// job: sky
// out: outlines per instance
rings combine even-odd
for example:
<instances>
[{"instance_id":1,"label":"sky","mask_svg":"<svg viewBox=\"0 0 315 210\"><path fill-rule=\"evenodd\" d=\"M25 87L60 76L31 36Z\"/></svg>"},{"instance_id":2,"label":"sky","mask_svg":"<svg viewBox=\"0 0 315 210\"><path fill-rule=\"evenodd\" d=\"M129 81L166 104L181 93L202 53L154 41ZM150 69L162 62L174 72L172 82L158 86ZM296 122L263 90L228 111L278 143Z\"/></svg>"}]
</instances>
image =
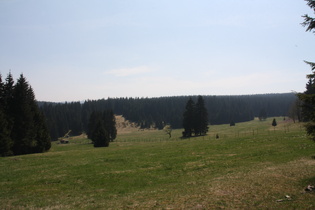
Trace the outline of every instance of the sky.
<instances>
[{"instance_id":1,"label":"sky","mask_svg":"<svg viewBox=\"0 0 315 210\"><path fill-rule=\"evenodd\" d=\"M33 88L37 100L58 102L121 97L151 97L193 95L238 95L274 93L301 92L305 90L306 74L311 73L311 69L303 60L315 61L315 33L307 32L301 24L303 20L302 15L307 14L314 17L314 13L303 0L151 0L30 0L0 0L0 71L3 81L10 71L16 81L22 73Z\"/></svg>"}]
</instances>

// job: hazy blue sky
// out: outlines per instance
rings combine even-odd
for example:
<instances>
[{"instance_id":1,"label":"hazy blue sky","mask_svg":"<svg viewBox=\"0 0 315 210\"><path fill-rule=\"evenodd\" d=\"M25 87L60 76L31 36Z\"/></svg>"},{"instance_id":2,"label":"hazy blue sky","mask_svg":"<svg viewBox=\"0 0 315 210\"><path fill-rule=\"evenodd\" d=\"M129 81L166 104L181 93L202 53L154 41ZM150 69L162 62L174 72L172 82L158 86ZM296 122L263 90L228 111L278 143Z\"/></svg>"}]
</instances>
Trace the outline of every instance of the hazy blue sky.
<instances>
[{"instance_id":1,"label":"hazy blue sky","mask_svg":"<svg viewBox=\"0 0 315 210\"><path fill-rule=\"evenodd\" d=\"M231 95L265 93L280 93L294 91L304 91L306 80L305 75L312 71L302 60L315 61L315 36L300 25L303 21L302 14L314 15L304 0L153 0L91 0L87 1L73 0L0 0L0 71L4 79L10 70L16 80L22 72L33 87L37 100L54 101L75 101L89 99L98 99L110 97L150 97L184 95Z\"/></svg>"}]
</instances>

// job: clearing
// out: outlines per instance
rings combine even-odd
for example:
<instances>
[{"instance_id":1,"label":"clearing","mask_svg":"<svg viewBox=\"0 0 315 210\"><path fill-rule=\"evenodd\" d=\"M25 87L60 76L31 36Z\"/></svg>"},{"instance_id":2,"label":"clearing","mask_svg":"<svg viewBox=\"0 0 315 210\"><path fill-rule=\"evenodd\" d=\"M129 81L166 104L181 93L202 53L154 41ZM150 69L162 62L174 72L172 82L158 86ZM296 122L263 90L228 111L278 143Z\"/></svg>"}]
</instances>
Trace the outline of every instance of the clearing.
<instances>
[{"instance_id":1,"label":"clearing","mask_svg":"<svg viewBox=\"0 0 315 210\"><path fill-rule=\"evenodd\" d=\"M142 131L136 129L120 132L116 142L111 143L108 148L95 148L84 136L70 139L68 144L64 145L53 143L51 150L46 153L0 158L0 209L163 209L315 209L315 192L304 192L305 187L315 184L315 161L313 157L315 153L315 143L308 139L301 124L277 118L278 126L274 129L271 125L273 117L261 122L257 120L244 123L237 123L235 127L224 125L211 126L207 136L187 139L180 139L181 130L174 130L171 139L162 130ZM220 137L216 140L217 133Z\"/></svg>"}]
</instances>

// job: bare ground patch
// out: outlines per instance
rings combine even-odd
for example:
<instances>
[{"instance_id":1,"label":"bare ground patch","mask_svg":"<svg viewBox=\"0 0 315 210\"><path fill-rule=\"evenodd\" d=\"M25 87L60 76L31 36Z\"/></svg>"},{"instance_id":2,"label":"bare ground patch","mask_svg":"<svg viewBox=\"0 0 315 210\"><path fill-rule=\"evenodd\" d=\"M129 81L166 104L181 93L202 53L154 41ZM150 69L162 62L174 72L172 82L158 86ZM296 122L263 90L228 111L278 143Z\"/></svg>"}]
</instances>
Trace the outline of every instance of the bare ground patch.
<instances>
[{"instance_id":1,"label":"bare ground patch","mask_svg":"<svg viewBox=\"0 0 315 210\"><path fill-rule=\"evenodd\" d=\"M136 123L131 122L127 120L121 115L117 115L115 116L116 120L116 125L118 135L119 134L125 133L129 133L134 131L138 131L139 129L139 128L136 124Z\"/></svg>"}]
</instances>

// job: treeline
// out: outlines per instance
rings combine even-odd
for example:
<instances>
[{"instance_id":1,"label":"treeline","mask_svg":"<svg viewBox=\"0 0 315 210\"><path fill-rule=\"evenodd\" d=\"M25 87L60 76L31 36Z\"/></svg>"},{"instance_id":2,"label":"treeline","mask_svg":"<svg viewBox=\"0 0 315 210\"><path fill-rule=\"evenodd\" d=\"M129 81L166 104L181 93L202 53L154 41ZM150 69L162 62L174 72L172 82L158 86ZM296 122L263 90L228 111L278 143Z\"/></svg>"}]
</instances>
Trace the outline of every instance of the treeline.
<instances>
[{"instance_id":1,"label":"treeline","mask_svg":"<svg viewBox=\"0 0 315 210\"><path fill-rule=\"evenodd\" d=\"M145 98L112 98L96 100L88 100L82 103L78 102L64 103L58 103L40 102L41 108L45 114L52 139L56 139L64 135L70 130L72 130L72 136L88 130L89 117L93 111L97 111L112 110L117 115L122 115L128 120L136 123L142 128L157 127L155 128L162 129L164 125L169 124L174 128L183 128L183 115L187 101L191 98L196 102L198 96L177 96L173 97ZM290 107L296 99L295 93L286 93L284 94L266 94L254 95L232 96L203 96L206 108L208 112L208 119L210 124L224 124L233 122L238 123L253 120L255 116L257 118L263 109L268 117L277 116L286 116Z\"/></svg>"},{"instance_id":2,"label":"treeline","mask_svg":"<svg viewBox=\"0 0 315 210\"><path fill-rule=\"evenodd\" d=\"M12 74L10 72L4 82L3 82L0 74L0 156L18 155L25 154L43 152L49 150L51 146L49 132L46 126L44 116L41 112L35 100L35 96L33 90L26 80L26 78L21 74L15 85Z\"/></svg>"}]
</instances>

